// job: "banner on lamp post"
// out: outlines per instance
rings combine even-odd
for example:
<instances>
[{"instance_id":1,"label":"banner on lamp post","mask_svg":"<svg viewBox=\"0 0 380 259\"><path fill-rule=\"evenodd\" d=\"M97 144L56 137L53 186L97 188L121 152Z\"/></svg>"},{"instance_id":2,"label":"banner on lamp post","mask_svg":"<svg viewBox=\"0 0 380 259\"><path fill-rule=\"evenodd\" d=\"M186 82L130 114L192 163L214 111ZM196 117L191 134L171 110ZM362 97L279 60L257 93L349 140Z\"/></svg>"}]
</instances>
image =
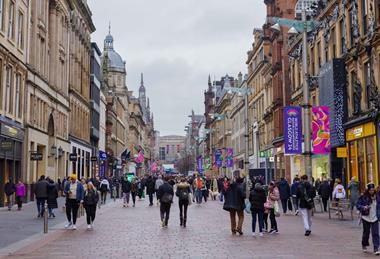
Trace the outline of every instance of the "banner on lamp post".
<instances>
[{"instance_id":1,"label":"banner on lamp post","mask_svg":"<svg viewBox=\"0 0 380 259\"><path fill-rule=\"evenodd\" d=\"M200 172L200 173L204 171L203 168L203 158L202 156L198 156L197 161L198 172Z\"/></svg>"},{"instance_id":2,"label":"banner on lamp post","mask_svg":"<svg viewBox=\"0 0 380 259\"><path fill-rule=\"evenodd\" d=\"M217 149L215 152L215 164L217 168L221 168L223 163L222 151L221 149Z\"/></svg>"},{"instance_id":3,"label":"banner on lamp post","mask_svg":"<svg viewBox=\"0 0 380 259\"><path fill-rule=\"evenodd\" d=\"M285 150L285 154L302 154L302 111L301 107L297 106L288 106L284 108L284 126Z\"/></svg>"},{"instance_id":4,"label":"banner on lamp post","mask_svg":"<svg viewBox=\"0 0 380 259\"><path fill-rule=\"evenodd\" d=\"M312 109L312 136L313 154L327 154L331 152L330 134L329 121L329 106L313 106Z\"/></svg>"},{"instance_id":5,"label":"banner on lamp post","mask_svg":"<svg viewBox=\"0 0 380 259\"><path fill-rule=\"evenodd\" d=\"M234 153L233 148L226 148L226 159L225 157L226 167L228 168L232 168L234 165L233 156L234 158Z\"/></svg>"},{"instance_id":6,"label":"banner on lamp post","mask_svg":"<svg viewBox=\"0 0 380 259\"><path fill-rule=\"evenodd\" d=\"M205 168L206 170L210 170L211 168L211 161L209 157L206 157L205 160Z\"/></svg>"}]
</instances>

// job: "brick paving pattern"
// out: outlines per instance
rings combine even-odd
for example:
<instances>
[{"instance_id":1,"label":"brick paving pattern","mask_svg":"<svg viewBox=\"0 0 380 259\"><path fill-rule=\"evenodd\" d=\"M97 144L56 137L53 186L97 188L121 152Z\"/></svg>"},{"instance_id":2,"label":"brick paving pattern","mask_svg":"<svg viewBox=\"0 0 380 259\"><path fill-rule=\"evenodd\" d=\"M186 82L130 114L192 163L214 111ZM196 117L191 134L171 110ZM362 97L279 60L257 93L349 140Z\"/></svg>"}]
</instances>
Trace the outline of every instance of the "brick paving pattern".
<instances>
[{"instance_id":1,"label":"brick paving pattern","mask_svg":"<svg viewBox=\"0 0 380 259\"><path fill-rule=\"evenodd\" d=\"M95 228L91 231L86 231L86 225L81 225L77 231L67 230L59 230L53 237L21 250L10 257L17 258L301 258L360 258L373 257L373 255L364 255L361 251L361 228L352 221L327 220L327 214L317 214L313 219L313 231L311 237L305 238L301 216L284 215L278 218L279 229L280 233L276 235L266 235L262 237L251 237L251 216L245 213L244 236L234 236L230 235L229 214L222 210L222 205L218 202L210 201L200 206L192 204L189 208L187 229L180 228L177 202L173 204L168 229L160 229L159 210L157 206L149 207L147 201L138 201L136 207L122 208L119 200L102 211L95 221Z\"/></svg>"}]
</instances>

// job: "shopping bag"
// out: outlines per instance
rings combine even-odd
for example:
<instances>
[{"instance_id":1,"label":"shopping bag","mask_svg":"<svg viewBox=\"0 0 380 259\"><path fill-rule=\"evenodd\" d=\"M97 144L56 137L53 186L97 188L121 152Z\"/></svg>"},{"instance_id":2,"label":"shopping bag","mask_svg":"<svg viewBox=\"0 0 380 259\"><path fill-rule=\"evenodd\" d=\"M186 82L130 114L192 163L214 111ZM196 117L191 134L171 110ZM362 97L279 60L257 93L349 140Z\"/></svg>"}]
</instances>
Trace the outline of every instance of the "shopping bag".
<instances>
[{"instance_id":1,"label":"shopping bag","mask_svg":"<svg viewBox=\"0 0 380 259\"><path fill-rule=\"evenodd\" d=\"M193 200L192 193L189 193L188 198L188 204L191 205Z\"/></svg>"},{"instance_id":2,"label":"shopping bag","mask_svg":"<svg viewBox=\"0 0 380 259\"><path fill-rule=\"evenodd\" d=\"M245 211L247 214L251 214L251 204L249 200L247 199L245 199Z\"/></svg>"},{"instance_id":3,"label":"shopping bag","mask_svg":"<svg viewBox=\"0 0 380 259\"><path fill-rule=\"evenodd\" d=\"M274 213L276 217L280 217L280 210L278 201L275 201L274 204L274 208L273 206L274 210Z\"/></svg>"}]
</instances>

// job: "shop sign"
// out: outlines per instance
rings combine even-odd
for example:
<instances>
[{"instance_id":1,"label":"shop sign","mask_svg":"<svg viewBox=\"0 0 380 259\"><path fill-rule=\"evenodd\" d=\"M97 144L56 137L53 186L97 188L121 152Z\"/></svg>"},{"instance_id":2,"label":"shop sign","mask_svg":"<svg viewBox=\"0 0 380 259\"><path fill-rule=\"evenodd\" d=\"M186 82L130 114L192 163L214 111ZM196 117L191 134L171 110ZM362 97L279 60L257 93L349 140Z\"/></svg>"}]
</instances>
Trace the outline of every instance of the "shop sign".
<instances>
[{"instance_id":1,"label":"shop sign","mask_svg":"<svg viewBox=\"0 0 380 259\"><path fill-rule=\"evenodd\" d=\"M20 130L14 127L3 124L1 124L1 134L11 137L19 139L22 139L23 137L23 132Z\"/></svg>"},{"instance_id":2,"label":"shop sign","mask_svg":"<svg viewBox=\"0 0 380 259\"><path fill-rule=\"evenodd\" d=\"M42 161L43 159L43 154L41 153L36 152L32 152L31 155L31 161Z\"/></svg>"},{"instance_id":3,"label":"shop sign","mask_svg":"<svg viewBox=\"0 0 380 259\"><path fill-rule=\"evenodd\" d=\"M69 156L69 160L72 162L76 162L78 157L79 156L75 153L71 153Z\"/></svg>"},{"instance_id":4,"label":"shop sign","mask_svg":"<svg viewBox=\"0 0 380 259\"><path fill-rule=\"evenodd\" d=\"M335 150L337 150L337 158L347 158L347 148L345 147L339 147Z\"/></svg>"},{"instance_id":5,"label":"shop sign","mask_svg":"<svg viewBox=\"0 0 380 259\"><path fill-rule=\"evenodd\" d=\"M312 134L313 154L327 154L331 152L330 134L329 121L329 106L313 106L312 109Z\"/></svg>"},{"instance_id":6,"label":"shop sign","mask_svg":"<svg viewBox=\"0 0 380 259\"><path fill-rule=\"evenodd\" d=\"M107 159L107 153L102 151L99 151L99 157L101 161L106 161Z\"/></svg>"},{"instance_id":7,"label":"shop sign","mask_svg":"<svg viewBox=\"0 0 380 259\"><path fill-rule=\"evenodd\" d=\"M274 157L269 157L269 162L274 162L275 161Z\"/></svg>"},{"instance_id":8,"label":"shop sign","mask_svg":"<svg viewBox=\"0 0 380 259\"><path fill-rule=\"evenodd\" d=\"M284 135L285 139L285 154L302 154L302 111L301 107L297 106L287 106L284 110L284 127L285 131Z\"/></svg>"},{"instance_id":9,"label":"shop sign","mask_svg":"<svg viewBox=\"0 0 380 259\"><path fill-rule=\"evenodd\" d=\"M91 159L92 162L97 162L98 160L96 156L92 156Z\"/></svg>"},{"instance_id":10,"label":"shop sign","mask_svg":"<svg viewBox=\"0 0 380 259\"><path fill-rule=\"evenodd\" d=\"M11 151L13 148L13 141L9 140L4 140L0 142L0 150L3 151Z\"/></svg>"},{"instance_id":11,"label":"shop sign","mask_svg":"<svg viewBox=\"0 0 380 259\"><path fill-rule=\"evenodd\" d=\"M376 132L374 123L370 122L365 124L364 124L347 130L346 135L348 141L349 141L365 137L373 135L375 135Z\"/></svg>"}]
</instances>

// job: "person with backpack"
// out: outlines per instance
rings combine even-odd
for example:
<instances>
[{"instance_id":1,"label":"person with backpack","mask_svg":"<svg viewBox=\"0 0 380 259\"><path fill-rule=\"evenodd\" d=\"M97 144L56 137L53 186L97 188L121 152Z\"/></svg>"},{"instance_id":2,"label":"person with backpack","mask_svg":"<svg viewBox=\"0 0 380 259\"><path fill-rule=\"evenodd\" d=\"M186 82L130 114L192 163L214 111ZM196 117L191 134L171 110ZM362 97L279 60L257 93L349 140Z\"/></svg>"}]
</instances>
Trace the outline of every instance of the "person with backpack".
<instances>
[{"instance_id":1,"label":"person with backpack","mask_svg":"<svg viewBox=\"0 0 380 259\"><path fill-rule=\"evenodd\" d=\"M372 239L374 250L374 255L380 255L379 248L379 230L380 208L380 197L379 193L376 193L375 185L372 183L368 183L365 192L358 200L356 207L361 214L361 221L363 226L362 245L362 249L364 253L368 252L367 248L369 245L369 236L372 232Z\"/></svg>"},{"instance_id":2,"label":"person with backpack","mask_svg":"<svg viewBox=\"0 0 380 259\"><path fill-rule=\"evenodd\" d=\"M164 182L162 178L162 175L159 175L157 180L155 182L155 188L157 203L158 206L159 204L159 200L157 196L157 193L159 188Z\"/></svg>"},{"instance_id":3,"label":"person with backpack","mask_svg":"<svg viewBox=\"0 0 380 259\"><path fill-rule=\"evenodd\" d=\"M152 176L150 175L147 180L146 183L146 193L148 194L149 198L149 206L153 206L153 196L155 192L155 182Z\"/></svg>"},{"instance_id":4,"label":"person with backpack","mask_svg":"<svg viewBox=\"0 0 380 259\"><path fill-rule=\"evenodd\" d=\"M168 179L169 178L165 177L164 184L160 186L157 193L157 197L160 201L160 206L161 226L163 228L167 228L169 219L171 205L173 200L174 192L173 187L168 183Z\"/></svg>"},{"instance_id":5,"label":"person with backpack","mask_svg":"<svg viewBox=\"0 0 380 259\"><path fill-rule=\"evenodd\" d=\"M110 185L109 181L105 178L101 181L100 185L101 199L101 204L105 204L106 202L107 193L110 191Z\"/></svg>"},{"instance_id":6,"label":"person with backpack","mask_svg":"<svg viewBox=\"0 0 380 259\"><path fill-rule=\"evenodd\" d=\"M93 228L93 224L95 217L97 204L99 200L99 195L92 182L88 182L87 185L87 189L84 194L83 204L86 212L87 229L89 230Z\"/></svg>"},{"instance_id":7,"label":"person with backpack","mask_svg":"<svg viewBox=\"0 0 380 259\"><path fill-rule=\"evenodd\" d=\"M303 175L302 177L301 175L301 182L298 187L297 192L297 197L299 200L299 209L301 213L305 230L305 236L309 236L311 233L312 220L311 222L312 209L314 208L314 198L316 195L315 190L312 185L308 182L308 177L307 175Z\"/></svg>"},{"instance_id":8,"label":"person with backpack","mask_svg":"<svg viewBox=\"0 0 380 259\"><path fill-rule=\"evenodd\" d=\"M185 177L183 177L177 185L176 196L177 196L179 201L180 217L180 226L182 226L186 229L187 215L187 211L189 203L190 193L191 193L190 184L188 184Z\"/></svg>"}]
</instances>

